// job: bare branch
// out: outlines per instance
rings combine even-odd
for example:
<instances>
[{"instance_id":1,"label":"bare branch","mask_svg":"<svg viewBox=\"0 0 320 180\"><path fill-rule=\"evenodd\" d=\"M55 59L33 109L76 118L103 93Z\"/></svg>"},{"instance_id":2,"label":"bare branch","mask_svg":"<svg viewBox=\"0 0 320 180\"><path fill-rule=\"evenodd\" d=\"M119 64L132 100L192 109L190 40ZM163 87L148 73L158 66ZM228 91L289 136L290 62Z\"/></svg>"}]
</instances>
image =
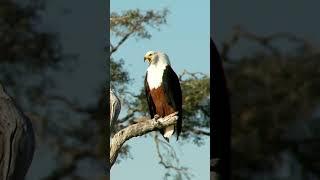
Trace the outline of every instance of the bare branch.
<instances>
[{"instance_id":1,"label":"bare branch","mask_svg":"<svg viewBox=\"0 0 320 180\"><path fill-rule=\"evenodd\" d=\"M131 125L121 130L112 137L110 149L110 170L117 158L119 152L123 144L130 139L134 137L141 136L149 132L161 129L168 126L173 125L175 124L178 118L177 113L178 112L175 112L163 118L155 119L143 120L145 121L140 121L136 124Z\"/></svg>"},{"instance_id":2,"label":"bare branch","mask_svg":"<svg viewBox=\"0 0 320 180\"><path fill-rule=\"evenodd\" d=\"M203 77L209 76L207 74L200 72L196 72L192 73L184 69L183 71L179 76L180 81L183 81L182 78L187 75L191 76L192 77L197 80L200 78L196 75L201 75Z\"/></svg>"},{"instance_id":3,"label":"bare branch","mask_svg":"<svg viewBox=\"0 0 320 180\"><path fill-rule=\"evenodd\" d=\"M187 178L185 179L190 179L190 175L192 175L188 173L188 168L179 166L179 160L173 148L169 143L158 138L158 134L155 134L154 139L154 140L156 147L156 151L160 161L159 160L159 164L160 164L169 171L172 170L177 171L175 172L181 176L182 175L183 175ZM170 163L166 162L164 158L164 157L160 151L160 145L162 145L162 147L166 149L167 152L171 154L170 157ZM173 161L174 159L176 162L176 164L172 163Z\"/></svg>"},{"instance_id":4,"label":"bare branch","mask_svg":"<svg viewBox=\"0 0 320 180\"><path fill-rule=\"evenodd\" d=\"M177 171L182 171L186 169L187 168L181 168L174 166L170 164L165 163L164 159L160 151L160 144L159 146L160 140L158 139L157 135L155 135L154 140L156 145L157 153L157 154L159 158L160 159L159 164L163 165L166 169L173 169ZM165 144L170 148L172 149L172 147L171 146L166 143L168 142L162 141L161 142Z\"/></svg>"},{"instance_id":5,"label":"bare branch","mask_svg":"<svg viewBox=\"0 0 320 180\"><path fill-rule=\"evenodd\" d=\"M114 46L110 44L110 56L115 52L116 52L121 45L132 35L135 35L141 38L150 38L151 36L146 29L147 26L154 28L159 29L159 26L166 23L166 17L169 11L165 8L162 12L148 11L144 12L146 13L141 13L140 10L136 9L138 10L130 10L125 12L121 15L120 15L116 13L111 13L110 22L110 27L111 25L110 31L114 33L116 37L121 37L120 41Z\"/></svg>"},{"instance_id":6,"label":"bare branch","mask_svg":"<svg viewBox=\"0 0 320 180\"><path fill-rule=\"evenodd\" d=\"M190 131L195 134L202 135L210 136L210 132L204 131L205 130L195 129L191 129Z\"/></svg>"},{"instance_id":7,"label":"bare branch","mask_svg":"<svg viewBox=\"0 0 320 180\"><path fill-rule=\"evenodd\" d=\"M118 50L118 49L130 36L131 35L135 32L133 31L130 32L126 34L126 35L122 37L120 41L118 42L116 46L112 46L111 44L110 48L110 56L115 52Z\"/></svg>"},{"instance_id":8,"label":"bare branch","mask_svg":"<svg viewBox=\"0 0 320 180\"><path fill-rule=\"evenodd\" d=\"M239 42L240 38L244 38L256 42L263 47L264 47L269 50L272 54L273 55L278 57L282 55L278 48L273 46L272 43L273 42L278 39L286 39L291 42L300 43L305 50L313 50L313 46L310 42L291 33L285 32L280 32L271 34L267 36L260 36L254 33L245 30L240 26L239 25L234 27L234 33L229 41L227 41L223 42L222 46L221 55L222 59L227 60L229 60L229 53L232 47L233 47Z\"/></svg>"}]
</instances>

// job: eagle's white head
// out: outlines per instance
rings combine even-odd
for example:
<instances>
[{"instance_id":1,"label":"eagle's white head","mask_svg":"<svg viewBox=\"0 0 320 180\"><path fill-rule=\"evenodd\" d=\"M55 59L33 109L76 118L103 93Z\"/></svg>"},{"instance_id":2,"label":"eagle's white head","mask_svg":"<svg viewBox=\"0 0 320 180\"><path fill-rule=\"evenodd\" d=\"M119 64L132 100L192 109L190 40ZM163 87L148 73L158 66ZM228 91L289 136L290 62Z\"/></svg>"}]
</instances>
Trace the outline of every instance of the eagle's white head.
<instances>
[{"instance_id":1,"label":"eagle's white head","mask_svg":"<svg viewBox=\"0 0 320 180\"><path fill-rule=\"evenodd\" d=\"M170 61L168 55L162 52L150 51L149 51L145 54L144 59L144 61L148 61L149 65L156 65L156 66L161 64L162 65L170 65Z\"/></svg>"}]
</instances>

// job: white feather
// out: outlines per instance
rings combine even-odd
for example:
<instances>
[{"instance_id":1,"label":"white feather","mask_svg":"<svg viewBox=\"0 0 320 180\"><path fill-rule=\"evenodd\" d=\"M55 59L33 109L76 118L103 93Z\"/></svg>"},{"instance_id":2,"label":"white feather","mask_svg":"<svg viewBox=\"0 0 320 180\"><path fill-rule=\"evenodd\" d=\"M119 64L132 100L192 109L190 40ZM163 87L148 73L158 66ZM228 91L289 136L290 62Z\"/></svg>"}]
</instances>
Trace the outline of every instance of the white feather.
<instances>
[{"instance_id":1,"label":"white feather","mask_svg":"<svg viewBox=\"0 0 320 180\"><path fill-rule=\"evenodd\" d=\"M167 138L170 138L174 132L174 125L172 125L166 128L165 129L164 135L163 136Z\"/></svg>"},{"instance_id":2,"label":"white feather","mask_svg":"<svg viewBox=\"0 0 320 180\"><path fill-rule=\"evenodd\" d=\"M150 90L153 89L160 87L162 80L163 73L167 65L170 65L170 62L168 57L165 53L159 52L155 52L154 54L153 61L149 66L147 70L147 79L149 86ZM149 51L148 53L150 53Z\"/></svg>"},{"instance_id":3,"label":"white feather","mask_svg":"<svg viewBox=\"0 0 320 180\"><path fill-rule=\"evenodd\" d=\"M164 133L164 135L163 136L167 138L170 138L174 132L174 125L172 125L170 126L165 128ZM159 119L160 122L163 122L163 119Z\"/></svg>"}]
</instances>

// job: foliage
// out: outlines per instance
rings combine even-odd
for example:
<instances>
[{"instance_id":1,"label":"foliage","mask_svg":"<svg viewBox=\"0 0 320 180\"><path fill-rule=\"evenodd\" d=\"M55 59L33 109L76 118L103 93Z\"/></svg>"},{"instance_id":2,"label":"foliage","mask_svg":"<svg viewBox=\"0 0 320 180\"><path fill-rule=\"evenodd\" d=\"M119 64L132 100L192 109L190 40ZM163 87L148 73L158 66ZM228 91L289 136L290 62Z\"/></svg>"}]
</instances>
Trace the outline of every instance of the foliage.
<instances>
[{"instance_id":1,"label":"foliage","mask_svg":"<svg viewBox=\"0 0 320 180\"><path fill-rule=\"evenodd\" d=\"M279 169L279 164L283 164L282 160L283 154L288 154L298 161L302 168L301 169L302 178L313 174L319 176L319 169L315 164L320 162L319 157L309 154L320 148L319 139L317 134L309 130L316 124L314 118L320 98L319 94L320 90L320 62L318 61L320 54L310 49L298 53L294 48L290 53L284 54L270 54L267 52L261 52L252 56L237 59L233 59L225 62L226 72L229 88L231 92L232 118L232 169L233 175L232 179L253 179L260 176L258 174L267 172L267 176L276 178L276 170ZM258 42L265 37L261 37L251 41ZM294 165L289 162L284 162L293 167ZM287 171L288 174L298 173ZM303 40L301 44L306 44Z\"/></svg>"},{"instance_id":2,"label":"foliage","mask_svg":"<svg viewBox=\"0 0 320 180\"><path fill-rule=\"evenodd\" d=\"M7 87L18 99L27 91L32 91L41 93L42 89L50 85L50 80L45 81L41 76L44 76L45 69L52 68L58 68L61 56L62 56L59 45L56 41L56 36L55 34L38 31L35 27L34 24L39 18L38 14L42 7L40 3L29 3L25 5L19 5L14 2L15 1L5 0L0 2L0 39L1 43L0 48L1 53L0 56L0 70L1 72L0 81L7 86ZM16 83L20 80L21 79L33 76L38 78L37 85L34 81L31 85L27 80L23 83ZM33 98L32 94L28 94L26 98Z\"/></svg>"},{"instance_id":3,"label":"foliage","mask_svg":"<svg viewBox=\"0 0 320 180\"><path fill-rule=\"evenodd\" d=\"M122 12L124 13L119 14L115 12L112 12L110 16L110 32L114 34L115 36L119 37L123 37L127 35L128 34L133 33L131 34L140 38L146 38L150 39L151 38L151 34L147 31L146 26L148 26L159 29L160 30L159 26L166 23L166 17L169 11L165 8L164 10L159 12L152 10L146 11L148 12L143 13L138 9L134 9L136 10L129 10Z\"/></svg>"}]
</instances>

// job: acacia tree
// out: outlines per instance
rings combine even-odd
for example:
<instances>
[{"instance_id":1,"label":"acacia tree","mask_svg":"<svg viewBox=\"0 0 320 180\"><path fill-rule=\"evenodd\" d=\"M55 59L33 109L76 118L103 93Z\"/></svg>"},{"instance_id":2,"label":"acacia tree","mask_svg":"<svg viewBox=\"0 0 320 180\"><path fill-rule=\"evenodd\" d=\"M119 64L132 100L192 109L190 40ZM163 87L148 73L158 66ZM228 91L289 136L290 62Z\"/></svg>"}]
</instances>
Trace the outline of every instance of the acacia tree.
<instances>
[{"instance_id":1,"label":"acacia tree","mask_svg":"<svg viewBox=\"0 0 320 180\"><path fill-rule=\"evenodd\" d=\"M170 115L165 123L157 124L156 121L148 119L148 112L144 89L137 94L127 91L127 86L130 81L129 73L123 67L125 60L114 60L113 55L129 38L148 39L152 37L147 28L154 28L160 30L160 27L166 24L169 11L166 9L159 11L151 10L143 12L138 9L133 10L128 10L121 13L112 12L110 18L110 28L111 36L110 49L111 71L111 88L116 89L124 105L122 111L126 110L126 115L116 121L115 125L111 131L111 142L110 163L113 164L118 152L121 159L127 157L130 152L130 147L126 144L121 146L124 142L134 136L140 136L145 134L152 135L151 131L155 131L159 128L175 123L175 117ZM185 70L179 75L183 96L183 126L180 141L187 142L193 139L193 143L199 146L203 143L203 138L210 135L209 127L210 111L209 102L210 98L209 91L209 76L202 73L191 73ZM190 174L187 167L181 166L178 162L178 158L174 150L170 144L159 138L157 134L153 134L154 143L155 143L160 164L167 170L164 177L166 179L173 175L175 179L190 179ZM167 159L164 157L173 157L173 159ZM119 162L119 158L116 160Z\"/></svg>"}]
</instances>

